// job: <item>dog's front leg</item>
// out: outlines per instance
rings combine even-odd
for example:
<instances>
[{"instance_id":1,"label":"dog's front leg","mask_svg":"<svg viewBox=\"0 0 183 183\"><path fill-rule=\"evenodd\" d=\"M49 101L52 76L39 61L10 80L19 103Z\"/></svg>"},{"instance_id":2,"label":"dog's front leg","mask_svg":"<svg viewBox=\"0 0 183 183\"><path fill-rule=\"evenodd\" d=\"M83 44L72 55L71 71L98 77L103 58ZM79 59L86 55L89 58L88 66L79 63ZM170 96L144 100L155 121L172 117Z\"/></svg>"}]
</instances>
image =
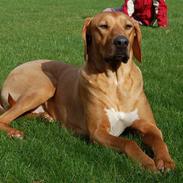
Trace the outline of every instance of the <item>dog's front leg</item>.
<instances>
[{"instance_id":1,"label":"dog's front leg","mask_svg":"<svg viewBox=\"0 0 183 183\"><path fill-rule=\"evenodd\" d=\"M148 169L151 171L155 171L157 170L154 162L150 157L146 155L134 141L121 137L116 137L109 134L106 130L102 129L97 129L93 137L94 140L103 145L114 149L122 153L124 153L129 157L134 160L140 163L143 167Z\"/></svg>"},{"instance_id":2,"label":"dog's front leg","mask_svg":"<svg viewBox=\"0 0 183 183\"><path fill-rule=\"evenodd\" d=\"M140 116L140 120L135 121L131 127L137 130L141 133L143 142L147 145L151 147L154 153L154 158L157 168L158 169L162 171L172 169L176 168L175 167L175 165L169 153L167 146L164 141L163 138L162 134L160 130L156 125L151 109L145 95L142 95L142 96L138 103L137 104L138 111Z\"/></svg>"},{"instance_id":3,"label":"dog's front leg","mask_svg":"<svg viewBox=\"0 0 183 183\"><path fill-rule=\"evenodd\" d=\"M87 118L87 123L90 135L91 140L92 140L99 143L104 146L112 148L119 151L119 152L124 153L132 159L138 162L144 167L152 171L156 171L157 169L153 160L143 152L139 146L133 141L122 137L117 137L110 134L109 131L110 126L106 117L105 113L102 113L102 110L100 110L95 106L94 110L90 110L93 111L97 111L95 116L94 117L94 113L88 113Z\"/></svg>"},{"instance_id":4,"label":"dog's front leg","mask_svg":"<svg viewBox=\"0 0 183 183\"><path fill-rule=\"evenodd\" d=\"M175 165L173 161L170 156L167 146L163 140L161 131L153 124L143 120L138 120L133 123L132 128L136 129L141 132L143 142L147 145L151 147L154 153L154 158L157 168L158 169L162 171L172 169L176 168L175 167Z\"/></svg>"}]
</instances>

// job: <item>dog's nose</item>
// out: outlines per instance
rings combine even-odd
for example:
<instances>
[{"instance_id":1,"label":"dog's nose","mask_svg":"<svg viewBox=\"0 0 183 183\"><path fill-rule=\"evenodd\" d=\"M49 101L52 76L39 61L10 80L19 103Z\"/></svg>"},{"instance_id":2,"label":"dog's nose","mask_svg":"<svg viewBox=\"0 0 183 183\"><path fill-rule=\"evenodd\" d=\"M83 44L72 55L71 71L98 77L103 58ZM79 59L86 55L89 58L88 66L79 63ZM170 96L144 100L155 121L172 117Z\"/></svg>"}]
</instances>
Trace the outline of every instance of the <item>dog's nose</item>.
<instances>
[{"instance_id":1,"label":"dog's nose","mask_svg":"<svg viewBox=\"0 0 183 183\"><path fill-rule=\"evenodd\" d=\"M127 47L129 42L127 38L124 36L117 36L114 40L114 45L118 47Z\"/></svg>"}]
</instances>

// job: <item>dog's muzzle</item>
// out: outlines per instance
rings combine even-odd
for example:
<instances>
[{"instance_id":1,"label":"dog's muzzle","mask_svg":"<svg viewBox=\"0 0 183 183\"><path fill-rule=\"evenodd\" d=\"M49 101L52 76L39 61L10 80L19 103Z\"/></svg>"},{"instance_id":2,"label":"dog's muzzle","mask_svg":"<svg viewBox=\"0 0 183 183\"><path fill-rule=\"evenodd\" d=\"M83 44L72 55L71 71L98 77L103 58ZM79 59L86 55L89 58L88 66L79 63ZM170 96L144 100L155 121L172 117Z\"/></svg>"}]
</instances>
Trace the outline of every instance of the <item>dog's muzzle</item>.
<instances>
[{"instance_id":1,"label":"dog's muzzle","mask_svg":"<svg viewBox=\"0 0 183 183\"><path fill-rule=\"evenodd\" d=\"M124 63L128 63L127 62L129 58L129 57L127 49L129 43L128 39L124 36L120 35L121 36L117 36L113 41L114 47L115 45L115 52L113 58L114 56L114 61L117 60L115 61L120 61Z\"/></svg>"},{"instance_id":2,"label":"dog's muzzle","mask_svg":"<svg viewBox=\"0 0 183 183\"><path fill-rule=\"evenodd\" d=\"M113 64L123 62L123 63L127 63L129 58L128 49L129 42L127 38L124 36L120 35L120 36L115 37L112 42L113 50L113 54L110 56L106 58L106 60L107 62L112 64L113 62Z\"/></svg>"},{"instance_id":3,"label":"dog's muzzle","mask_svg":"<svg viewBox=\"0 0 183 183\"><path fill-rule=\"evenodd\" d=\"M113 41L113 43L117 48L122 49L120 48L124 49L122 48L127 48L127 47L129 43L128 39L126 37L122 36L117 36Z\"/></svg>"}]
</instances>

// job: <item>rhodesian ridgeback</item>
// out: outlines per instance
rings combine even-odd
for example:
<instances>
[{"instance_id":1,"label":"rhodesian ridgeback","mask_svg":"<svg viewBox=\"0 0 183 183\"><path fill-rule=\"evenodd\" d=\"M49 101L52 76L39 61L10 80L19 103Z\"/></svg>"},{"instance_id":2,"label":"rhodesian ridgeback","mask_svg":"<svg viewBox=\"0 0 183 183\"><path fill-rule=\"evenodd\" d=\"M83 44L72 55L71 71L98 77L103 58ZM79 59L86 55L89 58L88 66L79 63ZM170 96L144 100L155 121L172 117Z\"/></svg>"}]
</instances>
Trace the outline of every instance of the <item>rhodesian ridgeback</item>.
<instances>
[{"instance_id":1,"label":"rhodesian ridgeback","mask_svg":"<svg viewBox=\"0 0 183 183\"><path fill-rule=\"evenodd\" d=\"M22 137L24 133L10 126L11 121L28 112L40 114L46 114L51 119L60 121L64 127L71 129L78 134L88 135L91 140L124 153L132 159L137 161L146 168L153 171L174 169L175 165L169 154L167 146L164 141L161 131L156 125L150 106L144 93L142 75L140 70L133 61L133 55L141 63L141 32L138 24L127 16L119 12L111 13L103 12L92 18L87 18L84 23L82 34L84 42L84 65L80 68L76 68L72 66L58 61L44 60L38 60L25 63L15 68L8 76L3 85L1 95L2 103L4 107L9 105L9 98L14 99L14 104L5 111L0 117L0 129L6 132L10 137ZM154 155L153 159L144 153L138 145L133 141L120 136L127 127L132 128L140 132L143 142L152 148Z\"/></svg>"}]
</instances>

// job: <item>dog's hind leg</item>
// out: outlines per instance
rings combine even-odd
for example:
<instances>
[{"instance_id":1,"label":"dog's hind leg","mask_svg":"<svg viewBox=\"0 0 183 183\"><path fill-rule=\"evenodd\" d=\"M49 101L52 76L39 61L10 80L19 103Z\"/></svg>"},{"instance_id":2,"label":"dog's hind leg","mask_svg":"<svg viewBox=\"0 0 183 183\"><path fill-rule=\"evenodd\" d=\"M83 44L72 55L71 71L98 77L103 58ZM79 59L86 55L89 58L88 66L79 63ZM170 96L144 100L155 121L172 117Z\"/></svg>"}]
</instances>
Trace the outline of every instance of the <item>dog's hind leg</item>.
<instances>
[{"instance_id":1,"label":"dog's hind leg","mask_svg":"<svg viewBox=\"0 0 183 183\"><path fill-rule=\"evenodd\" d=\"M12 121L26 112L27 112L34 109L44 103L55 94L55 89L53 88L41 87L35 89L33 88L26 91L28 92L26 92L20 96L14 105L0 116L0 130L6 131L8 135L12 137L22 137L24 133L9 126L11 122Z\"/></svg>"}]
</instances>

